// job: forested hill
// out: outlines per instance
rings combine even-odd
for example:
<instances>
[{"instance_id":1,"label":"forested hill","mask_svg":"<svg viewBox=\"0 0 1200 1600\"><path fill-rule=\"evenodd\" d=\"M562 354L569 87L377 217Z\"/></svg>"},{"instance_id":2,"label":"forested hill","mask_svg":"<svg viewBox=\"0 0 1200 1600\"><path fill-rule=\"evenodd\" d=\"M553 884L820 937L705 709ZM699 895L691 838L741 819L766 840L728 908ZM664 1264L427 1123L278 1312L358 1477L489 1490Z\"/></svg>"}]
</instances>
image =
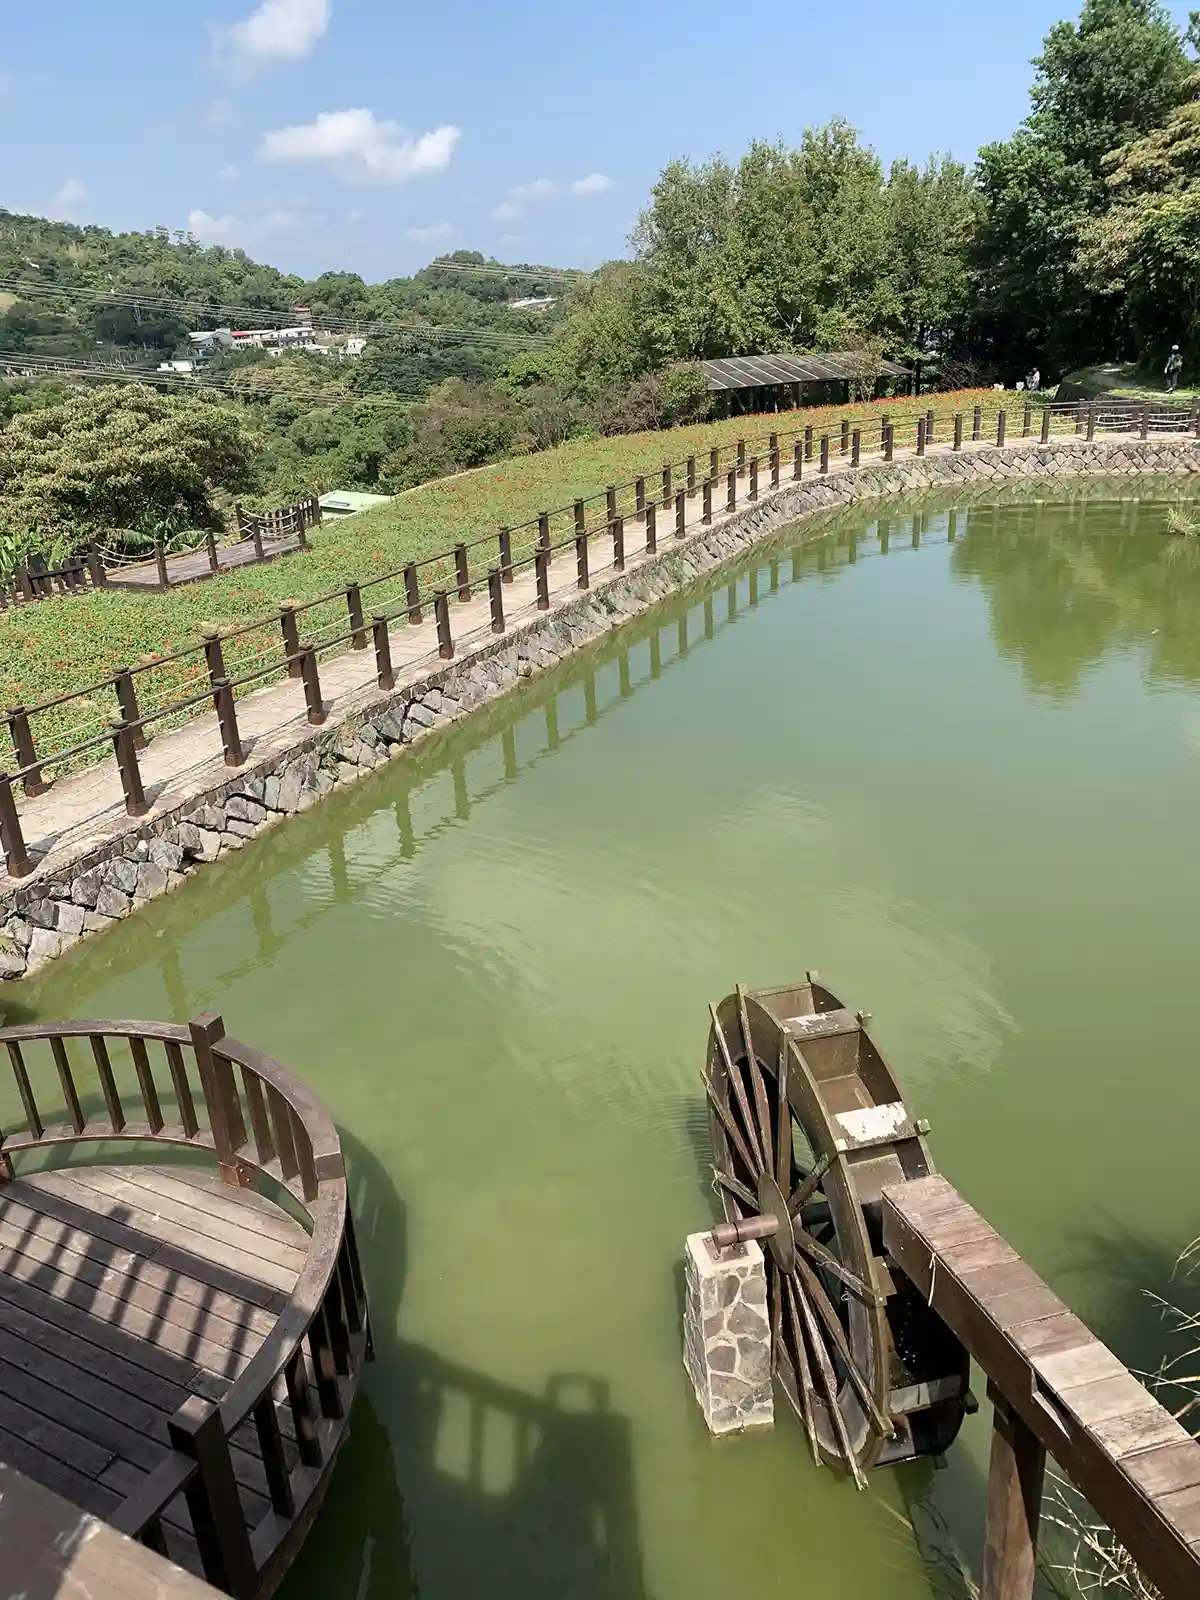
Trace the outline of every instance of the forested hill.
<instances>
[{"instance_id":1,"label":"forested hill","mask_svg":"<svg viewBox=\"0 0 1200 1600\"><path fill-rule=\"evenodd\" d=\"M389 336L397 336L397 325L447 330L443 341L413 340L422 358L411 379L424 387L447 376L491 376L502 341L509 349L527 337L545 337L560 313L564 275L536 266L505 267L474 252L460 251L441 258L413 276L369 285L355 273L334 271L309 282L252 259L240 250L202 246L187 236L164 229L119 234L0 210L0 352L95 358L98 348L143 348L172 355L191 329L291 321L297 304L310 307L316 324L331 320L370 333L372 325L389 324ZM509 309L509 301L545 294L558 298L554 309L532 312Z\"/></svg>"}]
</instances>

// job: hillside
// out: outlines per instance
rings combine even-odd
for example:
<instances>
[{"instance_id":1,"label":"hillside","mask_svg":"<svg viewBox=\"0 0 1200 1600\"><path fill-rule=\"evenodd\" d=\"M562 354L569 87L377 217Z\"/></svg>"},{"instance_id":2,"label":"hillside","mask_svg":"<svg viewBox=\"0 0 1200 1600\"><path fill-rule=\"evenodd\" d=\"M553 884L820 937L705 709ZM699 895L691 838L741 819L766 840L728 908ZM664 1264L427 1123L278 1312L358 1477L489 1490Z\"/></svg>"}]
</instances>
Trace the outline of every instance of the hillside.
<instances>
[{"instance_id":1,"label":"hillside","mask_svg":"<svg viewBox=\"0 0 1200 1600\"><path fill-rule=\"evenodd\" d=\"M201 245L185 234L161 228L123 234L0 210L0 357L150 360L185 352L188 330L294 323L296 305L308 306L315 325L376 335L374 343L388 347L390 384L418 394L447 377L489 378L513 351L545 338L561 312L561 293L556 307L532 312L509 309L509 302L553 292L562 279L553 269L527 265L506 267L475 252L456 251L412 276L369 285L355 273L332 271L309 282L249 258L244 251Z\"/></svg>"}]
</instances>

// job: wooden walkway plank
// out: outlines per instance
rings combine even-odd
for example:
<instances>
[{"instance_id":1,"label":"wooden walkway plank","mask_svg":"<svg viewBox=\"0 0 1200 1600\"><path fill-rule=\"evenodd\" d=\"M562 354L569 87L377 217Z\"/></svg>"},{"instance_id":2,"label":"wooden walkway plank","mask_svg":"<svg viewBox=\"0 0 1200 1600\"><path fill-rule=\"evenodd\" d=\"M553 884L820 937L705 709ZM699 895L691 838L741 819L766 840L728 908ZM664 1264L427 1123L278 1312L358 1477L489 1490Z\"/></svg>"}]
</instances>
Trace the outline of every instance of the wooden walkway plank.
<instances>
[{"instance_id":1,"label":"wooden walkway plank","mask_svg":"<svg viewBox=\"0 0 1200 1600\"><path fill-rule=\"evenodd\" d=\"M18 1434L11 1433L0 1425L0 1463L14 1468L93 1515L104 1518L113 1511L120 1498L117 1494L68 1465L47 1454Z\"/></svg>"},{"instance_id":2,"label":"wooden walkway plank","mask_svg":"<svg viewBox=\"0 0 1200 1600\"><path fill-rule=\"evenodd\" d=\"M193 1169L174 1170L161 1167L134 1167L121 1170L123 1176L152 1192L184 1201L193 1208L228 1221L240 1222L245 1220L245 1195L252 1191L240 1191L235 1197L217 1176ZM296 1246L298 1233L307 1241L308 1235L302 1223L283 1213L272 1203L269 1210L257 1205L257 1231L262 1237L279 1239L283 1243Z\"/></svg>"}]
</instances>

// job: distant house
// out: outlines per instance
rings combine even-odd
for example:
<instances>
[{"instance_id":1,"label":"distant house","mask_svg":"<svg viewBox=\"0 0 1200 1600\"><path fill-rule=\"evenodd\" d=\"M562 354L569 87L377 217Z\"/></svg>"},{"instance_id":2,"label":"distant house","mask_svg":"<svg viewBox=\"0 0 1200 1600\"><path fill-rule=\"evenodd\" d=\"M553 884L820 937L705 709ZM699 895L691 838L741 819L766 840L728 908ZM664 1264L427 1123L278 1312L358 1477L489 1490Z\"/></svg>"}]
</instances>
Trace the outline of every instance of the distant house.
<instances>
[{"instance_id":1,"label":"distant house","mask_svg":"<svg viewBox=\"0 0 1200 1600\"><path fill-rule=\"evenodd\" d=\"M367 339L361 336L352 336L346 339L343 349L344 355L348 357L357 357L362 355L366 347Z\"/></svg>"},{"instance_id":2,"label":"distant house","mask_svg":"<svg viewBox=\"0 0 1200 1600\"><path fill-rule=\"evenodd\" d=\"M508 309L530 311L545 311L553 307L557 302L556 297L542 296L535 296L508 302Z\"/></svg>"},{"instance_id":3,"label":"distant house","mask_svg":"<svg viewBox=\"0 0 1200 1600\"><path fill-rule=\"evenodd\" d=\"M194 360L184 359L170 359L159 364L157 370L163 373L172 373L184 375L189 375L195 372L197 364Z\"/></svg>"},{"instance_id":4,"label":"distant house","mask_svg":"<svg viewBox=\"0 0 1200 1600\"><path fill-rule=\"evenodd\" d=\"M391 496L373 494L353 491L335 490L321 496L319 502L323 517L343 518L389 502Z\"/></svg>"}]
</instances>

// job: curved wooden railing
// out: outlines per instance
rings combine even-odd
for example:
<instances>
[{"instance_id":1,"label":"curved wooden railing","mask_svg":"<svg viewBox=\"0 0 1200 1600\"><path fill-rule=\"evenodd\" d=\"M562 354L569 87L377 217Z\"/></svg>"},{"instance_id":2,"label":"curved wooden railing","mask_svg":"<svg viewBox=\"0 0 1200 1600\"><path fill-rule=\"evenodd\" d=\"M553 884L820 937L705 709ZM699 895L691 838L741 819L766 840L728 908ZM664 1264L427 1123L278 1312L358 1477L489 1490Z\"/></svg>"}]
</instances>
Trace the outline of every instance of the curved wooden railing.
<instances>
[{"instance_id":1,"label":"curved wooden railing","mask_svg":"<svg viewBox=\"0 0 1200 1600\"><path fill-rule=\"evenodd\" d=\"M0 1029L24 1115L24 1128L0 1128L0 1179L11 1176L13 1154L83 1142L120 1140L191 1148L218 1165L223 1182L250 1188L262 1174L289 1192L310 1231L306 1258L290 1298L263 1344L219 1402L191 1395L169 1422L170 1449L162 1462L107 1520L120 1531L166 1555L163 1514L182 1495L191 1516L206 1579L243 1600L273 1586L316 1509L344 1433L363 1364L373 1356L366 1296L350 1212L340 1140L331 1119L305 1084L272 1058L225 1035L222 1018L206 1012L186 1026L140 1021L75 1021ZM256 1429L271 1505L257 1526L249 1529L230 1450L230 1437L251 1418ZM298 1461L289 1468L280 1423L281 1409L294 1430ZM85 1081L70 1048L87 1044L95 1086ZM48 1067L54 1088L42 1082Z\"/></svg>"}]
</instances>

